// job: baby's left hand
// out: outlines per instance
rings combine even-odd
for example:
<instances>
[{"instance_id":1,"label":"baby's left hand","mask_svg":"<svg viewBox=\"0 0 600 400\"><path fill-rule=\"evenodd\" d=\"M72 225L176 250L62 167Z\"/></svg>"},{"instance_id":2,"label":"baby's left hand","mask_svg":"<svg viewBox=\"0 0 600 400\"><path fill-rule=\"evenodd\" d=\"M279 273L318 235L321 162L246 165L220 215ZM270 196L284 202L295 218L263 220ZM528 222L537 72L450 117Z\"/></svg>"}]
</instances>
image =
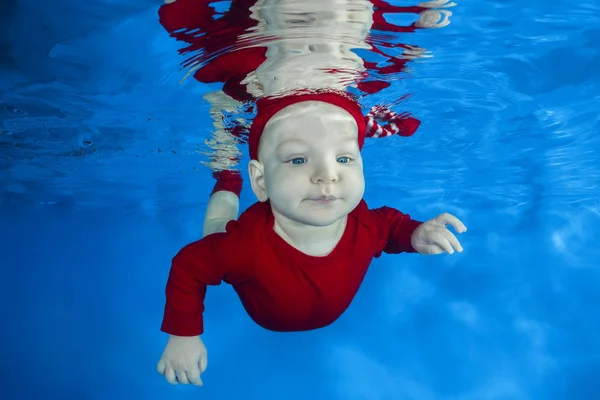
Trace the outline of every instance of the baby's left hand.
<instances>
[{"instance_id":1,"label":"baby's left hand","mask_svg":"<svg viewBox=\"0 0 600 400\"><path fill-rule=\"evenodd\" d=\"M445 226L449 224L453 226L457 233L461 233L466 232L467 228L458 218L448 213L442 213L436 217L421 224L413 233L411 237L411 243L414 249L421 254L426 254L431 255L446 252L453 254L455 250L459 252L463 251L462 246L454 234L449 231Z\"/></svg>"}]
</instances>

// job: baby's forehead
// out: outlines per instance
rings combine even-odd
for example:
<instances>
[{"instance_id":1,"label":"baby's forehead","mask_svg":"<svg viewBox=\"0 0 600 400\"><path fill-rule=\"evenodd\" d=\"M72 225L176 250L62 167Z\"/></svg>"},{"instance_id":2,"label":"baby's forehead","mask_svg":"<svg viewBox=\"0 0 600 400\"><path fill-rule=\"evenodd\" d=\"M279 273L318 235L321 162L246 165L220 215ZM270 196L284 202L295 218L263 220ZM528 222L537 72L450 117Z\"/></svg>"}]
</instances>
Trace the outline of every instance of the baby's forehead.
<instances>
[{"instance_id":1,"label":"baby's forehead","mask_svg":"<svg viewBox=\"0 0 600 400\"><path fill-rule=\"evenodd\" d=\"M309 151L315 151L319 152L326 151L352 151L359 148L357 132L350 126L345 129L333 129L325 131L315 131L309 126L299 126L289 129L279 129L275 128L268 136L264 137L264 142L260 145L267 153L262 154L274 154L281 151Z\"/></svg>"},{"instance_id":2,"label":"baby's forehead","mask_svg":"<svg viewBox=\"0 0 600 400\"><path fill-rule=\"evenodd\" d=\"M342 108L322 101L305 101L288 106L277 112L265 126L259 142L259 153L267 149L274 150L286 142L294 142L307 145L322 145L329 141L328 147L336 143L345 144L349 141L358 141L358 126L353 116Z\"/></svg>"}]
</instances>

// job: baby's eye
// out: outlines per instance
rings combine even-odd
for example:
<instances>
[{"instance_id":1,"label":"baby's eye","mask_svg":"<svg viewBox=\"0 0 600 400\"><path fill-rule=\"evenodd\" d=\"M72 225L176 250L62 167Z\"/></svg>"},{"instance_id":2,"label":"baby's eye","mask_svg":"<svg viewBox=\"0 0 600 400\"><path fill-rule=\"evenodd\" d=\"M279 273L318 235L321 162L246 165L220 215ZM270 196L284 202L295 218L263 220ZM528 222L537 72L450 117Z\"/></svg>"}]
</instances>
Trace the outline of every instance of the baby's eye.
<instances>
[{"instance_id":1,"label":"baby's eye","mask_svg":"<svg viewBox=\"0 0 600 400\"><path fill-rule=\"evenodd\" d=\"M301 165L305 163L306 161L306 159L301 157L297 157L299 158L295 158L289 161L288 162L294 165Z\"/></svg>"},{"instance_id":2,"label":"baby's eye","mask_svg":"<svg viewBox=\"0 0 600 400\"><path fill-rule=\"evenodd\" d=\"M350 157L342 156L343 157L338 157L337 160L339 163L346 164L352 161Z\"/></svg>"}]
</instances>

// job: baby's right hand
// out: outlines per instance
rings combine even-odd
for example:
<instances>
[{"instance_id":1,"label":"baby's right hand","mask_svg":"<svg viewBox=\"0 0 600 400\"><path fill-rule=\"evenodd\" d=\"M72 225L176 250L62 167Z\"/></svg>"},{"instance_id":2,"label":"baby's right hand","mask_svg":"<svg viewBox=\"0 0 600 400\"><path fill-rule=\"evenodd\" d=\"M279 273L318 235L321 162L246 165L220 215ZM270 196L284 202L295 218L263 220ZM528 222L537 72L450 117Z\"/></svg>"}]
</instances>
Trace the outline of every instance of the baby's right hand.
<instances>
[{"instance_id":1,"label":"baby's right hand","mask_svg":"<svg viewBox=\"0 0 600 400\"><path fill-rule=\"evenodd\" d=\"M171 335L166 346L161 358L158 363L157 368L158 372L165 377L168 382L172 384L193 384L199 386L203 385L200 375L207 369L207 350L199 336L185 337Z\"/></svg>"}]
</instances>

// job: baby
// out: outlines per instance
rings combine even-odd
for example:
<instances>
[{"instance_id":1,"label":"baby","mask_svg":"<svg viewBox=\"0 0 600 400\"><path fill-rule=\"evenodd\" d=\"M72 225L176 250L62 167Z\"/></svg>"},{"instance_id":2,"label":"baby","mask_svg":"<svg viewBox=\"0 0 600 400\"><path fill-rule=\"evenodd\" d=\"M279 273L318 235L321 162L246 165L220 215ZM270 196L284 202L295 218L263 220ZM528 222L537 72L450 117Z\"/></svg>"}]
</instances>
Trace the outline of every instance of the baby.
<instances>
[{"instance_id":1,"label":"baby","mask_svg":"<svg viewBox=\"0 0 600 400\"><path fill-rule=\"evenodd\" d=\"M216 189L209 202L204 238L185 247L174 257L166 290L167 300L162 328L170 337L157 369L170 382L202 384L200 376L207 366L206 349L200 337L203 332L203 302L207 286L226 282L233 286L250 317L264 328L275 331L298 331L322 328L334 322L347 308L357 292L372 259L386 253L416 252L430 254L461 252L462 248L455 235L446 228L449 223L459 233L467 230L456 217L446 213L422 223L392 208L369 209L363 198L365 184L360 150L368 127L358 105L344 95L329 93L291 96L283 106L280 99L260 110L252 126L249 142L251 158L248 169L252 189L259 201L243 212L237 221L238 195L234 192ZM220 230L226 222L226 232L210 232Z\"/></svg>"},{"instance_id":2,"label":"baby","mask_svg":"<svg viewBox=\"0 0 600 400\"><path fill-rule=\"evenodd\" d=\"M286 73L299 61L306 66L305 58L287 50L281 42L268 50L275 54L256 72L257 88L271 92L257 101L257 115L251 124L248 139L250 158L248 169L251 187L258 200L238 217L241 179L238 173L222 170L207 206L203 238L186 246L174 257L166 289L166 303L161 330L170 335L157 369L171 383L202 385L201 375L207 367L207 351L202 341L204 302L207 286L225 282L233 286L249 316L259 325L269 330L284 332L318 329L334 323L351 303L359 288L373 258L388 254L408 253L433 254L461 252L462 248L456 237L446 226L451 225L457 233L467 229L456 217L446 213L424 222L411 219L408 215L389 207L370 209L363 198L365 186L361 151L365 138L397 134L408 136L416 130L419 123L387 111L363 116L359 102L329 77L324 89L316 74L312 79L310 90L302 90L303 82ZM268 86L260 77L278 76L277 88ZM381 127L376 120L383 115L389 123ZM308 55L315 62L323 62L321 58Z\"/></svg>"}]
</instances>

